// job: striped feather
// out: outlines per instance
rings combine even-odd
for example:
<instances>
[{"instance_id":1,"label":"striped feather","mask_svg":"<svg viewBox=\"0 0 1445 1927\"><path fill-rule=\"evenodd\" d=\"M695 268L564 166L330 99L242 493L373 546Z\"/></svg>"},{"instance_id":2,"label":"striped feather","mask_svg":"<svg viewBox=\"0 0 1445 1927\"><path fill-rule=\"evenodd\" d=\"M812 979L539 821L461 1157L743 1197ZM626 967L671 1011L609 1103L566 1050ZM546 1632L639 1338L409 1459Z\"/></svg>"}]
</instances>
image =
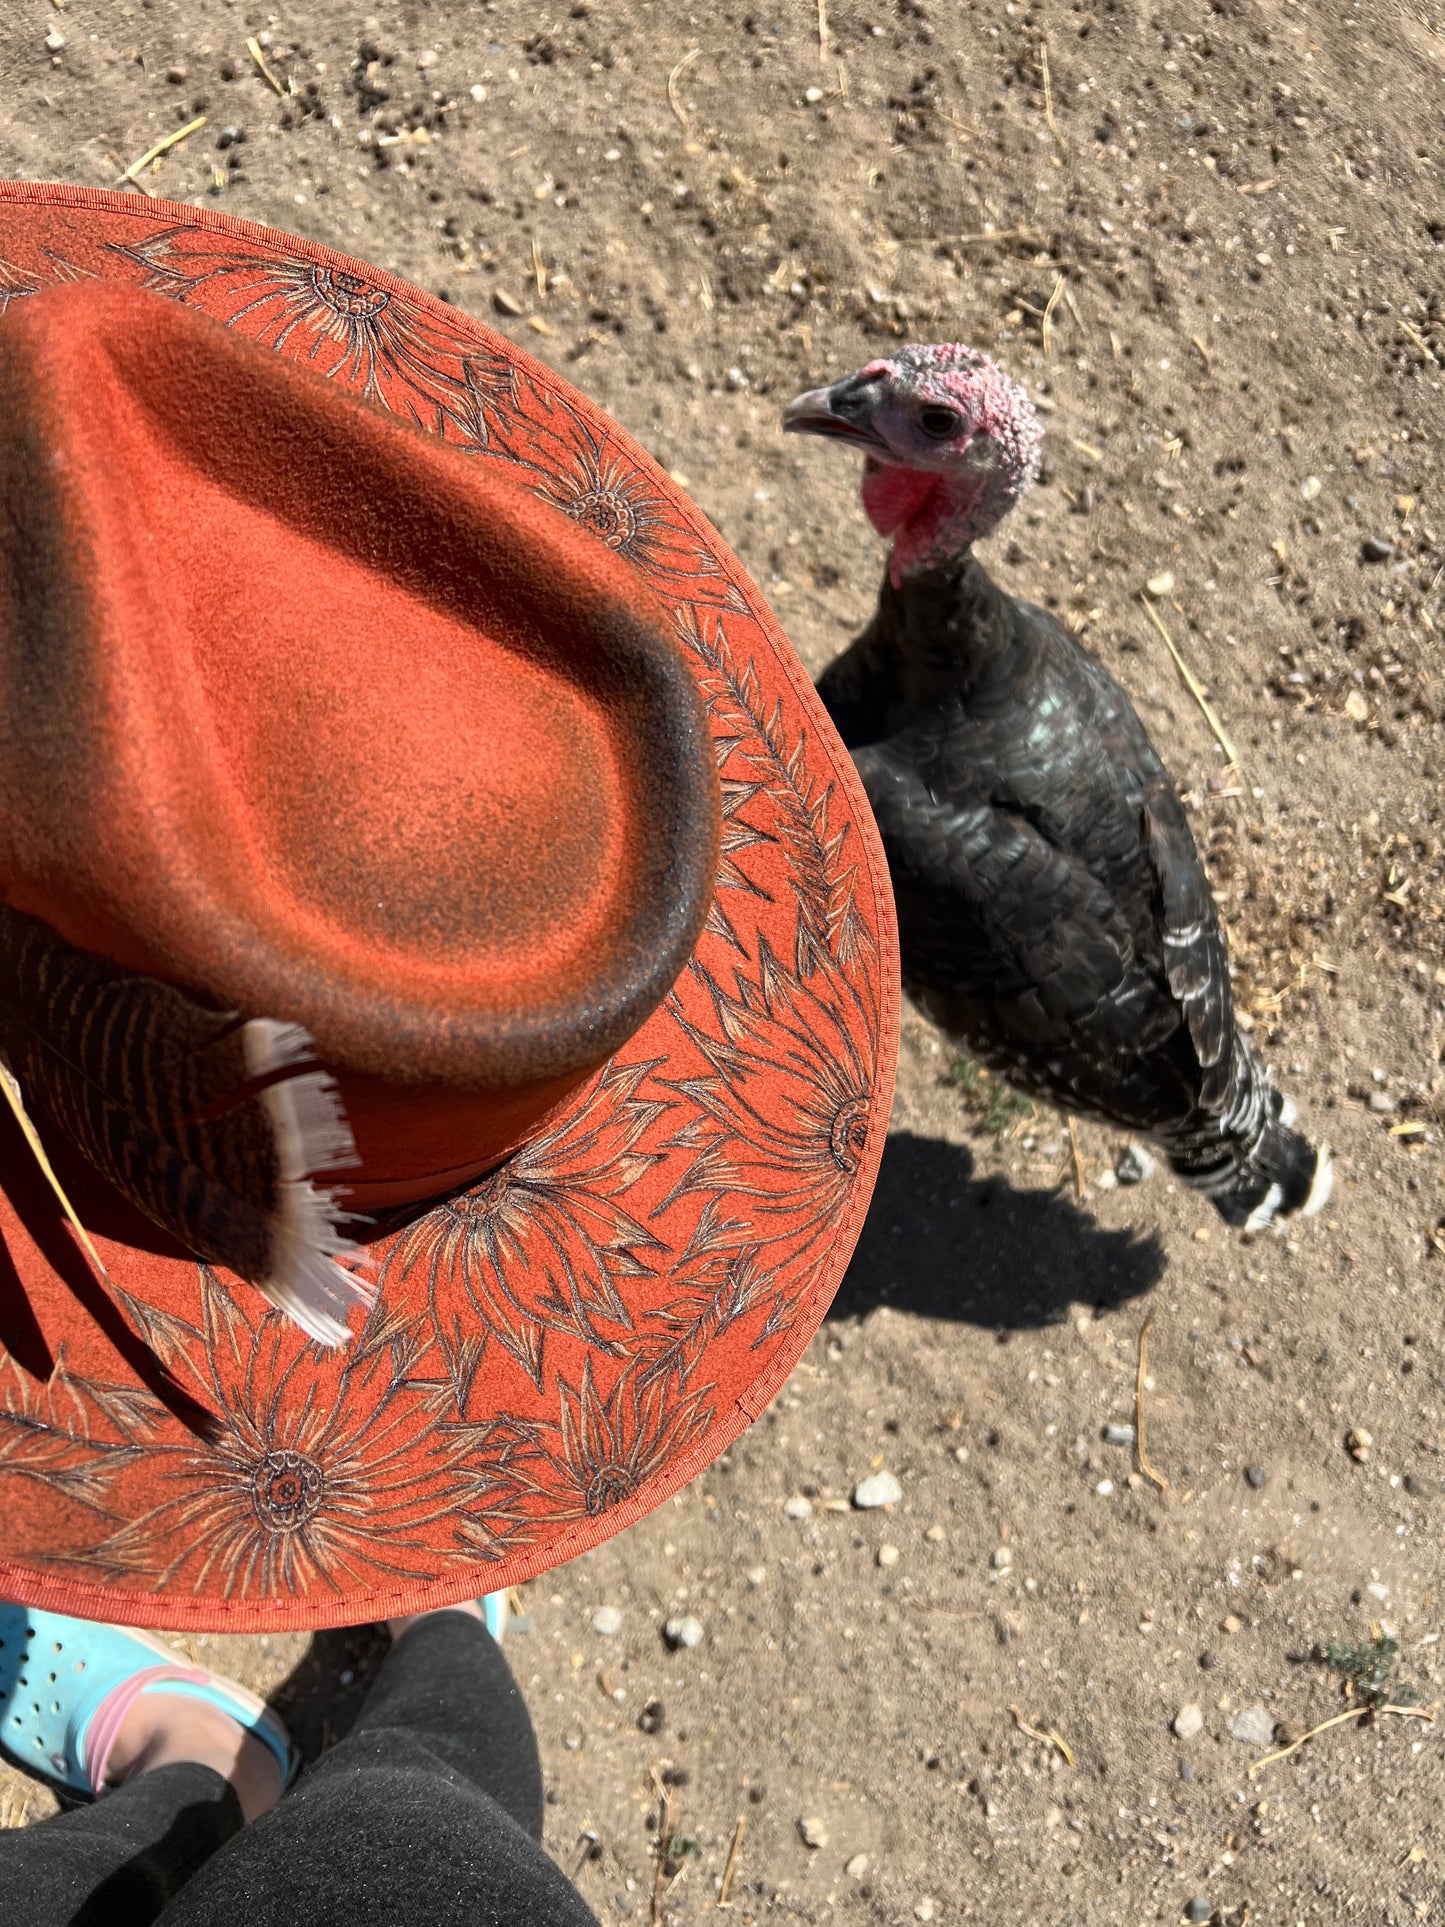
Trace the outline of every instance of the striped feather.
<instances>
[{"instance_id":1,"label":"striped feather","mask_svg":"<svg viewBox=\"0 0 1445 1927\"><path fill-rule=\"evenodd\" d=\"M0 904L0 1053L22 1091L118 1192L205 1262L224 1267L257 1286L320 1343L344 1343L350 1305L371 1303L372 1288L334 1260L353 1248L340 1232L333 1198L310 1183L314 1173L356 1163L354 1145L333 1083L315 1063L308 1035L297 1026L209 1010L178 989L73 948L41 921Z\"/></svg>"}]
</instances>

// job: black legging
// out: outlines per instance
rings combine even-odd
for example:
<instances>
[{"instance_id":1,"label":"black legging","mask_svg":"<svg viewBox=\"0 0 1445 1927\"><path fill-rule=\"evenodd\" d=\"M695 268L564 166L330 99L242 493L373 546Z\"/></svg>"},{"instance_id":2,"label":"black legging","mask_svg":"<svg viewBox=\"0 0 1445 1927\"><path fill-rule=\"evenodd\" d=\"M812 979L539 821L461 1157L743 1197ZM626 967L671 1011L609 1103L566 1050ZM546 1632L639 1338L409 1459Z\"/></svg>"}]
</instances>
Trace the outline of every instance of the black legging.
<instances>
[{"instance_id":1,"label":"black legging","mask_svg":"<svg viewBox=\"0 0 1445 1927\"><path fill-rule=\"evenodd\" d=\"M348 1927L598 1927L594 1916L541 1847L544 1786L527 1708L499 1648L479 1622L459 1612L441 1612L418 1622L386 1656L354 1726L268 1813L246 1828L234 1790L212 1768L175 1763L135 1777L93 1804L28 1828L0 1831L0 1923L8 1927Z\"/></svg>"}]
</instances>

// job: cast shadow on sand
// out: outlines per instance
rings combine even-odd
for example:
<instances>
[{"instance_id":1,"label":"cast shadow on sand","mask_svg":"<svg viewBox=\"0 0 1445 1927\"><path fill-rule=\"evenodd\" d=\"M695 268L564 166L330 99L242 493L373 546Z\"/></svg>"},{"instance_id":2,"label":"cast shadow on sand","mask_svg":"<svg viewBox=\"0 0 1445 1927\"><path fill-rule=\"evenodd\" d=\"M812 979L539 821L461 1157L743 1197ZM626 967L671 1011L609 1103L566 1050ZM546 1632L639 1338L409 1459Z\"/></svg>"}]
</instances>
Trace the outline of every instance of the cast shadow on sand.
<instances>
[{"instance_id":1,"label":"cast shadow on sand","mask_svg":"<svg viewBox=\"0 0 1445 1927\"><path fill-rule=\"evenodd\" d=\"M1104 1229L1059 1189L1016 1190L1001 1178L974 1179L972 1154L963 1146L899 1131L888 1138L872 1203L855 1255L828 1315L832 1319L859 1317L881 1303L931 1318L969 1322L990 1330L1037 1328L1062 1321L1073 1304L1105 1309L1120 1306L1148 1291L1162 1275L1167 1257L1157 1235Z\"/></svg>"}]
</instances>

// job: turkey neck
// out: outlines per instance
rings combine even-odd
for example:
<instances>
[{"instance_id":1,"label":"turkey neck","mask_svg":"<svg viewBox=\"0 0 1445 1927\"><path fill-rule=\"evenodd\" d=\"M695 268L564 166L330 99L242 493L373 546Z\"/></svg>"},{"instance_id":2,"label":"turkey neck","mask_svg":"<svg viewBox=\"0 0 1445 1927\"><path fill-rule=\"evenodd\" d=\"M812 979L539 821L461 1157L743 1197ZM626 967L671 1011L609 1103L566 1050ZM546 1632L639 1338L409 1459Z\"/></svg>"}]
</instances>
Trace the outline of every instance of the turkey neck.
<instances>
[{"instance_id":1,"label":"turkey neck","mask_svg":"<svg viewBox=\"0 0 1445 1927\"><path fill-rule=\"evenodd\" d=\"M880 596L879 622L896 651L898 682L905 706L912 709L967 697L1016 674L1020 632L1013 600L998 588L970 546L942 563L905 574L897 584L886 576Z\"/></svg>"}]
</instances>

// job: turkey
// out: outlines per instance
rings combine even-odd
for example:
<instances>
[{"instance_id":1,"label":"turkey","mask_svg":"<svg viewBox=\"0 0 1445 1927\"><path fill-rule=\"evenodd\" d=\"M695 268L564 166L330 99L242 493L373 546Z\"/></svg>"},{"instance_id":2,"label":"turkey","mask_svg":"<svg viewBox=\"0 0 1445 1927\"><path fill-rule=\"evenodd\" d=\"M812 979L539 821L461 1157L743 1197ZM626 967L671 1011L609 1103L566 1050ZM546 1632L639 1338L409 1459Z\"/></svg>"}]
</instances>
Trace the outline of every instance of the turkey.
<instances>
[{"instance_id":1,"label":"turkey","mask_svg":"<svg viewBox=\"0 0 1445 1927\"><path fill-rule=\"evenodd\" d=\"M1030 1095L1156 1140L1176 1173L1207 1196L1229 1224L1251 1231L1318 1211L1330 1193L1330 1155L1293 1129L1294 1114L1235 1022L1225 942L1178 792L1122 687L1050 613L1000 590L973 550L1018 504L1036 477L1043 432L1027 396L987 357L962 345L914 346L795 399L784 412L784 432L827 436L863 451L862 506L892 550L872 622L821 677L818 690L858 768L880 828L897 898L905 986L930 1015L980 1061Z\"/></svg>"}]
</instances>

